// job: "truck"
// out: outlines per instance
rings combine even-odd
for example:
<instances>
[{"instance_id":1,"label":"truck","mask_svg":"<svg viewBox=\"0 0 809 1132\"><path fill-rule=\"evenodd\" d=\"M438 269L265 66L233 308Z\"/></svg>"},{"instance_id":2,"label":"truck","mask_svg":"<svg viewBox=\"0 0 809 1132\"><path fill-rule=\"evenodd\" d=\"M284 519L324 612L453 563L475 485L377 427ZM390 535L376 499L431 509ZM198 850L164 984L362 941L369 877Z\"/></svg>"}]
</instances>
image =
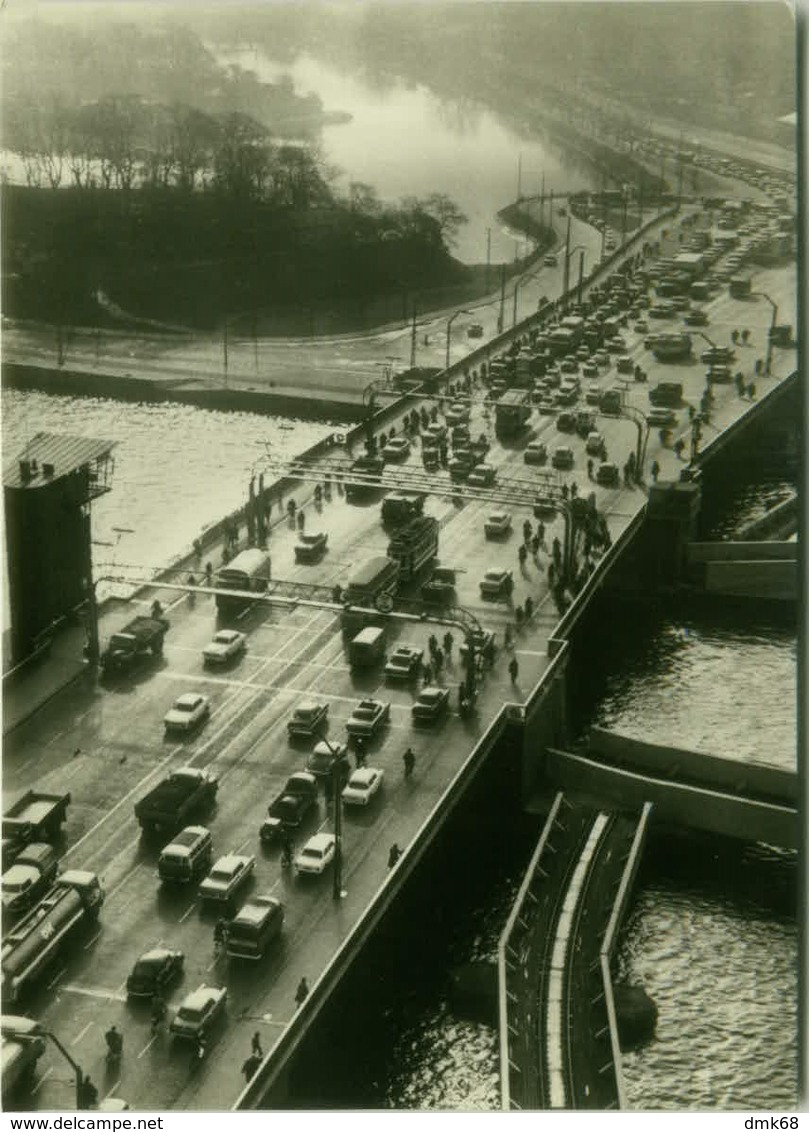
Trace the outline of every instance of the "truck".
<instances>
[{"instance_id":1,"label":"truck","mask_svg":"<svg viewBox=\"0 0 809 1132\"><path fill-rule=\"evenodd\" d=\"M371 481L379 481L384 470L384 460L380 457L369 455L364 455L355 460L349 468L346 480L344 484L345 498L348 501L365 498L377 488ZM353 474L362 476L364 482L358 483L350 481Z\"/></svg>"},{"instance_id":2,"label":"truck","mask_svg":"<svg viewBox=\"0 0 809 1132\"><path fill-rule=\"evenodd\" d=\"M104 901L104 892L99 878L94 873L81 870L68 870L60 876L51 890L33 910L11 931L5 934L0 961L2 976L2 992L4 1002L16 1002L23 994L26 988L59 953L65 943L80 926L97 920Z\"/></svg>"},{"instance_id":3,"label":"truck","mask_svg":"<svg viewBox=\"0 0 809 1132\"><path fill-rule=\"evenodd\" d=\"M749 276L740 276L733 276L729 282L729 293L732 298L746 298L750 296L751 292L751 280Z\"/></svg>"},{"instance_id":4,"label":"truck","mask_svg":"<svg viewBox=\"0 0 809 1132\"><path fill-rule=\"evenodd\" d=\"M2 843L3 867L8 868L17 858L24 847L32 841L52 841L59 836L71 798L70 793L58 794L44 793L30 790L15 802L2 817Z\"/></svg>"},{"instance_id":5,"label":"truck","mask_svg":"<svg viewBox=\"0 0 809 1132\"><path fill-rule=\"evenodd\" d=\"M25 846L9 869L4 872L2 878L2 906L3 918L15 918L34 905L51 886L56 878L58 870L58 858L55 848L48 843L32 842Z\"/></svg>"},{"instance_id":6,"label":"truck","mask_svg":"<svg viewBox=\"0 0 809 1132\"><path fill-rule=\"evenodd\" d=\"M421 569L437 555L439 543L439 523L434 517L422 516L412 520L394 534L387 548L387 557L399 563L399 582L408 581L415 577Z\"/></svg>"},{"instance_id":7,"label":"truck","mask_svg":"<svg viewBox=\"0 0 809 1132\"><path fill-rule=\"evenodd\" d=\"M316 776L306 771L292 773L280 792L268 807L268 817L261 826L260 836L263 841L271 841L286 828L298 828L306 817L317 805L318 789Z\"/></svg>"},{"instance_id":8,"label":"truck","mask_svg":"<svg viewBox=\"0 0 809 1132\"><path fill-rule=\"evenodd\" d=\"M659 361L671 361L684 359L690 356L692 352L692 339L687 333L665 334L656 335L652 347L652 352Z\"/></svg>"},{"instance_id":9,"label":"truck","mask_svg":"<svg viewBox=\"0 0 809 1132\"><path fill-rule=\"evenodd\" d=\"M349 643L348 649L349 663L352 668L372 666L382 660L385 647L385 639L384 628L370 626L361 630Z\"/></svg>"},{"instance_id":10,"label":"truck","mask_svg":"<svg viewBox=\"0 0 809 1132\"><path fill-rule=\"evenodd\" d=\"M162 654L165 635L169 628L169 623L165 618L141 615L134 618L121 629L112 635L101 657L101 665L104 672L109 673L127 670L149 655L156 656Z\"/></svg>"},{"instance_id":11,"label":"truck","mask_svg":"<svg viewBox=\"0 0 809 1132\"><path fill-rule=\"evenodd\" d=\"M495 432L498 437L512 436L522 431L525 427L531 415L531 401L530 392L525 389L514 389L505 392L495 405Z\"/></svg>"},{"instance_id":12,"label":"truck","mask_svg":"<svg viewBox=\"0 0 809 1132\"><path fill-rule=\"evenodd\" d=\"M161 833L172 834L188 824L187 820L192 813L209 807L215 798L218 787L218 778L209 771L192 767L184 767L172 772L134 805L135 817L145 833Z\"/></svg>"}]
</instances>

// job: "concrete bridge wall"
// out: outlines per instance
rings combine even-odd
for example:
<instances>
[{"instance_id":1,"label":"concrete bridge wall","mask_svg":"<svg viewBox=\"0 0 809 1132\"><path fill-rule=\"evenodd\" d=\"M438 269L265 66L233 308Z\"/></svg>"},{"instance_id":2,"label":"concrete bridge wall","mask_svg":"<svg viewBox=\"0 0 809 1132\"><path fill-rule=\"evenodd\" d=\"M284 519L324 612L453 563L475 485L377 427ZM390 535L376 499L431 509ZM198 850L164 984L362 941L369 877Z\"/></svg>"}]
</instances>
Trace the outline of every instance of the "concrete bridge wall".
<instances>
[{"instance_id":1,"label":"concrete bridge wall","mask_svg":"<svg viewBox=\"0 0 809 1132\"><path fill-rule=\"evenodd\" d=\"M797 561L786 561L710 562L706 564L704 587L710 593L738 597L745 597L763 600L797 601L799 585Z\"/></svg>"},{"instance_id":2,"label":"concrete bridge wall","mask_svg":"<svg viewBox=\"0 0 809 1132\"><path fill-rule=\"evenodd\" d=\"M743 798L700 787L656 779L629 771L607 766L592 759L558 750L547 752L546 769L549 779L557 788L587 793L602 799L611 799L616 806L641 808L647 801L653 803L656 820L700 829L747 841L758 841L796 850L800 839L800 826L796 808Z\"/></svg>"},{"instance_id":3,"label":"concrete bridge wall","mask_svg":"<svg viewBox=\"0 0 809 1132\"><path fill-rule=\"evenodd\" d=\"M589 757L595 760L604 759L619 767L642 773L648 773L659 779L675 779L795 806L798 798L798 777L796 772L773 766L743 763L736 760L680 748L649 743L611 730L595 727L589 731Z\"/></svg>"},{"instance_id":4,"label":"concrete bridge wall","mask_svg":"<svg viewBox=\"0 0 809 1132\"><path fill-rule=\"evenodd\" d=\"M690 543L688 547L688 563L740 562L757 563L769 560L798 562L798 543L789 541L719 541Z\"/></svg>"}]
</instances>

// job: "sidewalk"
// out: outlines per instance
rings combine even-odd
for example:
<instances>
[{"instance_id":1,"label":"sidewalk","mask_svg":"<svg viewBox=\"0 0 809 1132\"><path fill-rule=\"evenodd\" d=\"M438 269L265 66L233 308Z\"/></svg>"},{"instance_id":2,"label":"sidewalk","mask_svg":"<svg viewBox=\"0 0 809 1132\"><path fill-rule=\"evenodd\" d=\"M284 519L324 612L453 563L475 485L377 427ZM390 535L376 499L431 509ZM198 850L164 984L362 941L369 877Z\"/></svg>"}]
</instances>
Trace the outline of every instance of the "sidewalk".
<instances>
[{"instance_id":1,"label":"sidewalk","mask_svg":"<svg viewBox=\"0 0 809 1132\"><path fill-rule=\"evenodd\" d=\"M4 682L2 698L2 735L7 735L37 711L64 688L87 671L82 654L85 638L84 628L80 626L73 626L65 629L55 637L49 653Z\"/></svg>"}]
</instances>

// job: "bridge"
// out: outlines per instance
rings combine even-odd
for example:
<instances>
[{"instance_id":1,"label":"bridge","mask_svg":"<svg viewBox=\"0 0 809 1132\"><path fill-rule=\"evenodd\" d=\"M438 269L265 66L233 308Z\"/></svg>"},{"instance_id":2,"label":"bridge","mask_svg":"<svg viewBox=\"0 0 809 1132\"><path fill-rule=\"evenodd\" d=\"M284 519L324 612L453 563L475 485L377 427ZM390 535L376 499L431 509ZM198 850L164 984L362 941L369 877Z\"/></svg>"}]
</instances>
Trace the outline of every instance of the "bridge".
<instances>
[{"instance_id":1,"label":"bridge","mask_svg":"<svg viewBox=\"0 0 809 1132\"><path fill-rule=\"evenodd\" d=\"M582 494L592 491L609 530L609 545L593 549L593 571L568 593L562 619L547 581L548 547L517 571L516 536L497 544L482 537L486 509L507 499L520 524L543 494L561 504L553 484L523 468L520 449L493 442L491 456L501 486L475 492L457 488L443 471L424 479L429 510L441 524L442 560L459 567L458 604L497 636L498 656L480 691L474 719L462 719L453 709L436 729L415 733L411 727L412 690L385 688L378 673L351 673L325 595L347 580L358 562L387 545L375 508L348 503L336 486L330 498L306 493L344 459L332 437L315 447L268 489L268 499L283 514L270 531L274 569L282 578L266 602L256 601L237 621L251 641L240 665L215 674L201 671L198 651L211 633L213 602L203 586L191 606L175 574L157 576L126 605L115 603L102 611L102 635L132 616L132 606L162 598L172 621L163 664L117 688L103 689L88 675L16 730L8 746L6 790L28 789L32 774L44 789L57 788L68 774L77 804L69 816L67 861L104 872L109 896L100 932L68 958L51 986L38 989L31 1006L50 1028L65 1035L83 1064L97 1075L91 1035L115 1019L136 1051L121 1082L107 1081L135 1106L264 1108L295 1102L299 1072L331 1000L356 969L364 947L384 927L408 885L418 884L441 838L476 790L505 794L518 806L545 776L548 751L566 751L569 671L583 660L576 639L594 596L618 573L650 527L647 491L637 485L605 487L585 478L581 461L568 478ZM306 885L280 870L275 852L262 853L255 869L262 887L282 895L287 909L283 946L276 957L246 973L210 957L210 922L193 897L176 901L154 891L154 862L134 827L130 804L173 765L209 766L220 774L219 803L212 826L218 849L253 852L267 801L303 763L286 738L286 717L303 695L327 701L334 730L343 724L357 696L377 695L391 701L391 731L374 739L368 758L385 770L384 803L346 825L345 895L328 901L320 884ZM122 991L135 940L151 945L160 938L184 950L190 979L226 982L230 1000L228 1024L215 1043L204 1072L190 1079L182 1052L169 1049L125 1003ZM623 846L635 839L599 805L582 818L581 835L592 850L582 872L571 876L573 904L557 904L553 922L583 925L588 894L601 886L590 881L612 850L608 833L619 826ZM177 691L203 689L212 702L212 724L199 737L154 748L162 714ZM290 498L307 511L307 530L329 526L329 552L321 566L294 566L295 527L283 511ZM515 569L514 602L488 602L479 593L478 580L490 566ZM729 389L719 390L711 419L720 434L743 412L765 413L767 399L750 409ZM258 1026L267 1053L257 1073L239 1095L233 1073ZM409 487L423 477L417 445L400 471L386 472L376 487ZM569 1001L579 993L566 935L558 931L560 984ZM682 463L671 449L651 443L649 457L661 465L660 483L678 484ZM631 451L635 438L626 420L616 418L603 426L610 451ZM374 428L399 426L413 399L404 398L375 413ZM66 1104L57 1074L50 1075L36 1096L36 1105L58 1108ZM423 646L430 617L390 632L396 642ZM737 326L741 316L729 295L711 304L716 326ZM406 782L400 768L400 747L417 746L417 773ZM682 369L685 400L698 401L703 377ZM788 358L777 354L767 390L788 376ZM312 989L300 1008L294 1009L294 989L304 972ZM552 1028L566 1050L581 1023L560 1025ZM627 395L639 413L646 408L646 388L632 387ZM387 848L394 842L405 850L394 869L386 870ZM533 615L517 627L515 609L532 596ZM533 419L534 434L552 439L552 420ZM609 1008L598 1039L615 1048ZM453 658L440 678L452 690L459 674ZM534 316L506 336L510 342L539 324ZM205 554L221 546L220 530L205 536ZM562 1103L582 1101L570 1076ZM365 441L365 422L346 436L349 445ZM564 518L548 518L547 536L563 532ZM502 648L505 627L515 631L513 654ZM667 373L665 366L649 361L650 383ZM467 360L441 379L458 378L472 364ZM504 662L514 656L519 670L512 679ZM548 984L545 1002L556 1002L556 983ZM643 359L641 339L632 338L631 351ZM318 823L328 829L329 814L319 806ZM634 822L648 799L639 795ZM688 482L689 500L701 488Z\"/></svg>"}]
</instances>

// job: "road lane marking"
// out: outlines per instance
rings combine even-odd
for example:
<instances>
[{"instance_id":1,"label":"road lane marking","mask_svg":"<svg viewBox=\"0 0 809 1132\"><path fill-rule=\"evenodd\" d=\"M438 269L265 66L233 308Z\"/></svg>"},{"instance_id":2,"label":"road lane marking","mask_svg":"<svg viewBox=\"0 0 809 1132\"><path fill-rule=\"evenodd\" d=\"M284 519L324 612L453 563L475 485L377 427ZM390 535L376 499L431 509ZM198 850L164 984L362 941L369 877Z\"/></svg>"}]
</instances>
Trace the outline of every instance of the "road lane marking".
<instances>
[{"instance_id":1,"label":"road lane marking","mask_svg":"<svg viewBox=\"0 0 809 1132\"><path fill-rule=\"evenodd\" d=\"M52 989L53 987L65 972L65 968L62 968L54 975L52 979L47 985L47 989Z\"/></svg>"},{"instance_id":2,"label":"road lane marking","mask_svg":"<svg viewBox=\"0 0 809 1132\"><path fill-rule=\"evenodd\" d=\"M93 1021L89 1021L85 1026L79 1033L71 1042L71 1046L75 1046L80 1042L87 1032L95 1023Z\"/></svg>"},{"instance_id":3,"label":"road lane marking","mask_svg":"<svg viewBox=\"0 0 809 1132\"><path fill-rule=\"evenodd\" d=\"M83 987L76 984L65 984L61 989L62 991L90 998L107 1001L126 1001L126 996L115 991L105 988Z\"/></svg>"},{"instance_id":4,"label":"road lane marking","mask_svg":"<svg viewBox=\"0 0 809 1132\"><path fill-rule=\"evenodd\" d=\"M89 950L91 946L95 943L102 933L100 929L84 946L83 948L85 951Z\"/></svg>"},{"instance_id":5,"label":"road lane marking","mask_svg":"<svg viewBox=\"0 0 809 1132\"><path fill-rule=\"evenodd\" d=\"M536 651L532 650L516 649L514 651L516 655L525 656L547 658L547 651Z\"/></svg>"},{"instance_id":6,"label":"road lane marking","mask_svg":"<svg viewBox=\"0 0 809 1132\"><path fill-rule=\"evenodd\" d=\"M138 1054L136 1059L139 1059L143 1057L149 1049L156 1041L158 1036L156 1031L152 1036L149 1041L142 1049Z\"/></svg>"},{"instance_id":7,"label":"road lane marking","mask_svg":"<svg viewBox=\"0 0 809 1132\"><path fill-rule=\"evenodd\" d=\"M104 1097L105 1100L114 1095L115 1090L118 1088L121 1083L121 1078L119 1078L110 1088L107 1092Z\"/></svg>"},{"instance_id":8,"label":"road lane marking","mask_svg":"<svg viewBox=\"0 0 809 1132\"><path fill-rule=\"evenodd\" d=\"M32 1093L35 1095L45 1082L53 1073L53 1067L49 1067L39 1078L36 1084L32 1089Z\"/></svg>"},{"instance_id":9,"label":"road lane marking","mask_svg":"<svg viewBox=\"0 0 809 1132\"><path fill-rule=\"evenodd\" d=\"M188 909L183 913L178 922L183 923L197 906L196 901L195 901L190 904Z\"/></svg>"}]
</instances>

